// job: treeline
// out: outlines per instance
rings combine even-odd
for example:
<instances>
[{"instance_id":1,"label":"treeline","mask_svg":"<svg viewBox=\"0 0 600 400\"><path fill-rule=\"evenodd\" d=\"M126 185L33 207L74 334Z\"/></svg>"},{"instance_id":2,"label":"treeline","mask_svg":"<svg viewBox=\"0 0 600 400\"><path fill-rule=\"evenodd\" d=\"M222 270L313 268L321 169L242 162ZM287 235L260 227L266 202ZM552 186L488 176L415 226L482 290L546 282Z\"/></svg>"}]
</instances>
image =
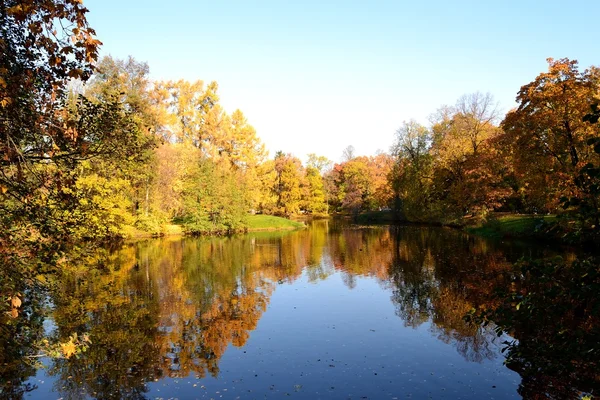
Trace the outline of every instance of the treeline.
<instances>
[{"instance_id":1,"label":"treeline","mask_svg":"<svg viewBox=\"0 0 600 400\"><path fill-rule=\"evenodd\" d=\"M20 1L10 0L0 3L0 266L1 322L12 321L17 332L18 317L35 316L38 303L24 293L40 293L52 286L73 253L85 253L83 243L132 235L138 230L159 235L172 222L182 225L187 233L222 233L245 230L247 214L260 213L288 216L296 214L327 215L330 202L335 208L356 206L358 197L371 206L384 203L382 191L368 189L357 159L335 177L335 189L325 185L323 173L330 168L330 161L312 154L304 166L294 155L279 153L269 160L261 142L241 111L226 112L219 103L216 83L179 81L157 82L150 81L148 66L135 60L98 59L99 41L86 19L87 10L79 0ZM372 176L381 182L385 171ZM380 162L373 158L367 164L374 165ZM380 200L369 200L377 192Z\"/></svg>"},{"instance_id":2,"label":"treeline","mask_svg":"<svg viewBox=\"0 0 600 400\"><path fill-rule=\"evenodd\" d=\"M431 126L425 127L413 121L404 123L397 132L393 152L395 162L390 178L397 211L407 220L463 224L465 217L485 217L491 211L561 214L571 227L582 231L599 229L600 175L600 146L597 104L600 98L600 71L596 66L580 72L576 61L548 59L549 69L521 88L517 96L518 107L508 112L502 120L491 95L478 93L462 96L454 106L443 106L431 117Z\"/></svg>"},{"instance_id":3,"label":"treeline","mask_svg":"<svg viewBox=\"0 0 600 400\"><path fill-rule=\"evenodd\" d=\"M23 200L22 196L12 195L17 184L28 179L25 175L29 172L43 178L37 187L29 187L29 195L39 206L60 214L53 224L68 228L71 238L78 239L123 237L137 230L159 234L173 221L180 223L188 233L221 233L245 230L247 215L254 212L286 216L302 213L325 215L327 211L322 172L329 162L323 157L310 154L306 167L292 154L277 153L273 159L267 159L267 152L241 110L229 114L220 106L216 83L205 84L201 81L151 82L148 66L133 59L121 60L106 57L96 64L90 80L84 84L79 81L69 83L60 102L61 123L65 126L64 134L82 143L76 159L44 132L40 132L41 138L52 144L36 151L31 148L31 159L15 159L15 174L5 174L4 192L9 192L3 205L8 214L16 214ZM49 190L61 199L70 198L68 202L52 201ZM63 157L71 162L67 165L59 165ZM23 152L23 147L14 149L14 153ZM69 175L68 181L56 177Z\"/></svg>"},{"instance_id":4,"label":"treeline","mask_svg":"<svg viewBox=\"0 0 600 400\"><path fill-rule=\"evenodd\" d=\"M595 67L580 72L575 60L549 60L549 69L518 91L518 107L502 119L491 96L478 93L462 97L455 106L444 106L435 113L428 128L410 120L400 127L390 154L356 157L351 146L344 151L344 161L335 165L325 158L312 154L305 165L295 156L279 152L269 160L265 148L241 111L226 112L219 103L217 83L183 81L151 82L147 65L131 58L122 61L108 57L97 62L99 41L85 19L86 9L77 0L39 2L2 2L2 56L0 63L0 192L1 254L7 266L44 253L50 266L59 258L61 245L88 239L108 239L130 235L137 230L160 235L172 221L181 224L188 233L221 233L245 230L247 214L260 213L288 216L299 214L325 215L334 212L357 213L392 208L402 220L461 224L466 216L484 217L491 211L534 213L561 213L583 230L599 230L599 183L598 94L600 71Z\"/></svg>"},{"instance_id":5,"label":"treeline","mask_svg":"<svg viewBox=\"0 0 600 400\"><path fill-rule=\"evenodd\" d=\"M14 167L25 175L7 175L5 210L17 214L23 197L11 195L16 184L30 179L26 175L30 165L41 179L36 187L27 188L34 204L61 217L45 221L57 228L65 228L71 240L116 238L130 236L140 231L159 235L172 223L180 224L188 234L220 234L245 230L247 215L258 213L288 217L303 214L321 217L333 212L357 212L388 207L392 196L387 179L394 163L391 156L383 153L372 157L355 157L351 145L346 151L344 162L333 167L326 157L310 154L305 165L295 155L278 152L270 160L255 131L240 109L228 114L220 105L217 82L150 81L148 65L131 58L121 60L105 57L95 64L89 80L84 83L80 80L65 82L63 98L54 100L60 110L60 122L65 126L63 134L81 146L76 153L61 147L45 132L39 131L52 146L32 151L32 159L16 160ZM63 159L70 163L60 164Z\"/></svg>"},{"instance_id":6,"label":"treeline","mask_svg":"<svg viewBox=\"0 0 600 400\"><path fill-rule=\"evenodd\" d=\"M91 201L89 194L98 194L93 210L101 215L88 215L86 219L92 226L82 227L89 236L126 236L133 228L159 235L172 221L180 223L188 233L224 233L245 230L247 215L255 212L285 216L301 213L324 215L326 208L321 171L327 162L322 158L312 154L306 166L290 154L277 153L273 159L268 159L265 148L242 112L238 109L229 114L220 106L216 81L206 85L202 81L190 82L184 80L154 82L150 80L148 66L131 58L125 61L105 57L99 62L90 81L80 88L79 98L84 98L95 104L117 103L129 113L136 129L144 139L145 149L133 162L114 160L111 155L97 157L93 163L87 163L82 178L88 183L83 198L86 204Z\"/></svg>"},{"instance_id":7,"label":"treeline","mask_svg":"<svg viewBox=\"0 0 600 400\"><path fill-rule=\"evenodd\" d=\"M334 212L357 214L362 211L388 209L394 196L389 182L395 159L389 154L381 153L375 156L355 156L351 145L344 151L343 162L333 165L326 157L309 154L305 165L295 155L278 152L270 159L255 130L239 109L229 114L220 106L217 83L205 84L201 81L150 81L148 65L130 58L124 61L106 57L98 63L89 82L78 88L79 94L95 104L117 103L130 113L146 145L143 155L128 163L101 156L86 170L86 179L90 184L99 183L106 190L94 205L94 210L104 213L94 218L90 215L85 219L94 226L80 227L92 236L127 236L133 228L159 235L169 223L180 223L188 233L225 233L245 230L247 215L257 213L289 217L302 214L322 217ZM90 185L88 193L95 191Z\"/></svg>"}]
</instances>

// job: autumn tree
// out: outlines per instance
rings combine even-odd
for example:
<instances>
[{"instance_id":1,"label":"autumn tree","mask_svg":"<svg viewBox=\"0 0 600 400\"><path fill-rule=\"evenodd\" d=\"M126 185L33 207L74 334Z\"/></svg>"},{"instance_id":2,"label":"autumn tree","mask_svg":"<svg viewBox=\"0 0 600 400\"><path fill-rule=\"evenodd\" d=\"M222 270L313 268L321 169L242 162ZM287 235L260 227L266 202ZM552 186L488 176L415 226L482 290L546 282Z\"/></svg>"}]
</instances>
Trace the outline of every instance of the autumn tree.
<instances>
[{"instance_id":1,"label":"autumn tree","mask_svg":"<svg viewBox=\"0 0 600 400\"><path fill-rule=\"evenodd\" d=\"M305 170L307 187L304 209L310 214L319 215L328 213L328 193L323 178L323 174L331 165L331 161L324 157L312 153L308 155L307 165Z\"/></svg>"},{"instance_id":2,"label":"autumn tree","mask_svg":"<svg viewBox=\"0 0 600 400\"><path fill-rule=\"evenodd\" d=\"M303 208L307 213L317 215L325 214L327 211L327 207L324 186L322 177L319 171L315 166L308 165L305 170L307 188Z\"/></svg>"},{"instance_id":3,"label":"autumn tree","mask_svg":"<svg viewBox=\"0 0 600 400\"><path fill-rule=\"evenodd\" d=\"M548 71L537 76L535 80L521 87L517 97L518 107L508 113L502 123L505 134L505 142L513 152L515 170L522 194L536 210L545 211L556 210L561 196L572 196L578 189L574 179L583 166L597 157L586 142L594 136L594 128L584 121L584 116L588 113L598 91L598 82L592 70L579 71L577 61L566 59L555 60L550 57Z\"/></svg>"},{"instance_id":4,"label":"autumn tree","mask_svg":"<svg viewBox=\"0 0 600 400\"><path fill-rule=\"evenodd\" d=\"M433 139L431 152L434 162L433 177L438 199L447 207L446 211L459 218L466 213L483 214L501 205L504 197L508 195L504 178L506 174L501 168L506 160L500 160L497 139L501 132L497 125L499 115L497 106L490 94L476 93L462 96L453 107L442 107L432 118Z\"/></svg>"},{"instance_id":5,"label":"autumn tree","mask_svg":"<svg viewBox=\"0 0 600 400\"><path fill-rule=\"evenodd\" d=\"M87 80L93 73L100 43L86 20L87 9L77 0L8 1L0 2L0 197L0 265L0 293L12 300L0 302L0 326L14 328L14 340L18 340L33 320L40 318L43 301L40 297L61 272L63 256L74 240L90 235L95 237L95 232L79 232L82 222L90 222L81 211L83 206L92 208L82 187L86 183L79 179L79 172L89 160L108 155L123 159L137 156L139 131L131 112L117 101L95 102L82 96L68 96L68 82L73 78ZM98 215L100 225L107 221Z\"/></svg>"},{"instance_id":6,"label":"autumn tree","mask_svg":"<svg viewBox=\"0 0 600 400\"><path fill-rule=\"evenodd\" d=\"M426 219L430 202L431 186L431 173L432 161L429 152L432 140L432 134L427 128L413 120L403 123L396 133L395 143L392 148L392 153L395 159L395 163L389 175L394 193L396 211L400 213L406 218L413 220Z\"/></svg>"},{"instance_id":7,"label":"autumn tree","mask_svg":"<svg viewBox=\"0 0 600 400\"><path fill-rule=\"evenodd\" d=\"M138 62L132 56L125 60L114 59L109 56L100 60L90 82L85 87L85 95L98 102L117 101L130 111L139 130L140 152L138 157L119 161L117 165L111 157L103 157L101 162L96 162L91 173L101 176L108 179L115 178L127 181L131 206L130 212L135 219L137 227L155 233L160 232L160 224L166 222L156 206L150 197L156 174L156 166L157 162L154 150L165 122L161 104L157 104L152 96L153 85L149 78L149 68L146 63Z\"/></svg>"},{"instance_id":8,"label":"autumn tree","mask_svg":"<svg viewBox=\"0 0 600 400\"><path fill-rule=\"evenodd\" d=\"M319 156L315 153L311 153L307 155L307 166L312 167L318 170L321 175L326 172L330 169L332 165L332 161L327 158L328 157L323 156Z\"/></svg>"},{"instance_id":9,"label":"autumn tree","mask_svg":"<svg viewBox=\"0 0 600 400\"><path fill-rule=\"evenodd\" d=\"M370 176L373 187L373 194L372 209L380 209L392 207L393 196L393 192L389 177L394 164L394 158L389 154L381 152L380 153L370 158L368 163Z\"/></svg>"},{"instance_id":10,"label":"autumn tree","mask_svg":"<svg viewBox=\"0 0 600 400\"><path fill-rule=\"evenodd\" d=\"M275 213L284 216L290 216L299 213L303 196L303 190L306 186L303 180L304 176L303 168L300 160L290 154L285 154L282 152L278 152L275 157L274 163L274 167L276 174L275 181L272 187L273 192L277 198Z\"/></svg>"},{"instance_id":11,"label":"autumn tree","mask_svg":"<svg viewBox=\"0 0 600 400\"><path fill-rule=\"evenodd\" d=\"M479 149L489 138L495 134L495 127L497 126L499 115L498 106L490 93L483 94L479 92L471 93L460 97L455 106L455 114L452 121L453 129L450 130L450 134L454 133L455 135L459 132L457 140L464 140L469 144L473 154L477 154Z\"/></svg>"},{"instance_id":12,"label":"autumn tree","mask_svg":"<svg viewBox=\"0 0 600 400\"><path fill-rule=\"evenodd\" d=\"M168 110L173 116L173 124L172 129L174 136L178 142L190 142L200 149L209 152L204 148L210 137L209 132L206 131L206 126L205 122L210 111L218 101L217 91L218 87L216 82L212 82L205 86L204 82L199 80L194 82L190 82L185 80L164 82L157 84L158 91L162 91Z\"/></svg>"},{"instance_id":13,"label":"autumn tree","mask_svg":"<svg viewBox=\"0 0 600 400\"><path fill-rule=\"evenodd\" d=\"M275 162L272 158L258 165L256 169L257 181L258 197L253 198L253 210L265 214L274 214L277 206L278 194L276 190L274 190L274 182L276 181L278 174L275 168Z\"/></svg>"}]
</instances>

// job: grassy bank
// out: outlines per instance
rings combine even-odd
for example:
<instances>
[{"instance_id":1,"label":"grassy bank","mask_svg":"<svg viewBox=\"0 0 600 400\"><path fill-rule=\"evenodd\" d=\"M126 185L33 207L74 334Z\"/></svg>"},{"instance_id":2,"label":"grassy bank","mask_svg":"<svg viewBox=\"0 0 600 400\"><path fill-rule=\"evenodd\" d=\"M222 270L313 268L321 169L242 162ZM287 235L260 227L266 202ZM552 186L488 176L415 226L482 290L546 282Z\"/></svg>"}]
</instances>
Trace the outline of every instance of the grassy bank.
<instances>
[{"instance_id":1,"label":"grassy bank","mask_svg":"<svg viewBox=\"0 0 600 400\"><path fill-rule=\"evenodd\" d=\"M305 227L305 223L294 221L284 218L266 215L249 215L247 218L247 231L267 231L290 230L297 229ZM187 234L182 224L167 224L162 227L159 235L133 228L126 232L126 237L130 239L141 239L162 236L179 236Z\"/></svg>"},{"instance_id":2,"label":"grassy bank","mask_svg":"<svg viewBox=\"0 0 600 400\"><path fill-rule=\"evenodd\" d=\"M561 232L557 225L557 217L552 215L548 216L515 214L509 214L491 215L487 222L475 224L467 218L459 224L446 225L447 226L454 227L479 236L491 238L511 238L559 241L559 237ZM373 211L359 214L354 221L358 224L363 225L392 224L403 222L398 221L394 213L390 211ZM444 224L426 223L426 225L445 225ZM406 224L411 222L404 221Z\"/></svg>"},{"instance_id":3,"label":"grassy bank","mask_svg":"<svg viewBox=\"0 0 600 400\"><path fill-rule=\"evenodd\" d=\"M554 236L550 231L556 220L556 216L524 215L505 215L497 217L491 219L485 223L478 225L465 228L467 232L485 237L498 238L506 237L515 238L523 238L548 239Z\"/></svg>"},{"instance_id":4,"label":"grassy bank","mask_svg":"<svg viewBox=\"0 0 600 400\"><path fill-rule=\"evenodd\" d=\"M252 215L248 217L247 221L248 227L248 231L257 231L290 230L297 229L305 227L303 223L279 217L266 215Z\"/></svg>"}]
</instances>

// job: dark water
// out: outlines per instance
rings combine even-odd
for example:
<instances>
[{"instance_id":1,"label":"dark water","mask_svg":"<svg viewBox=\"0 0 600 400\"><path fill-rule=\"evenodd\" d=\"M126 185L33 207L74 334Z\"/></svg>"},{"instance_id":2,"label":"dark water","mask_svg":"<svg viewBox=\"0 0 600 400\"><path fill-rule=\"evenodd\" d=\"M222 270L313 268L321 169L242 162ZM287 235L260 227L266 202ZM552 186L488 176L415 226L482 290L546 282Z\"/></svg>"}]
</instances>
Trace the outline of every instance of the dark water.
<instances>
[{"instance_id":1,"label":"dark water","mask_svg":"<svg viewBox=\"0 0 600 400\"><path fill-rule=\"evenodd\" d=\"M79 270L71 272L53 300L52 319L45 322L46 334L63 340L74 332L89 334L93 344L77 358L42 360L46 367L21 376L20 387L31 389L24 398L155 398L258 399L268 398L329 399L493 399L519 398L520 376L503 365L502 337L498 338L491 327L481 328L466 325L462 318L469 309L490 305L491 290L511 264L523 255L538 257L550 251L511 243L493 243L448 229L419 227L384 227L359 229L320 220L304 231L239 235L231 238L159 239L131 244L116 252L102 251L90 254Z\"/></svg>"}]
</instances>

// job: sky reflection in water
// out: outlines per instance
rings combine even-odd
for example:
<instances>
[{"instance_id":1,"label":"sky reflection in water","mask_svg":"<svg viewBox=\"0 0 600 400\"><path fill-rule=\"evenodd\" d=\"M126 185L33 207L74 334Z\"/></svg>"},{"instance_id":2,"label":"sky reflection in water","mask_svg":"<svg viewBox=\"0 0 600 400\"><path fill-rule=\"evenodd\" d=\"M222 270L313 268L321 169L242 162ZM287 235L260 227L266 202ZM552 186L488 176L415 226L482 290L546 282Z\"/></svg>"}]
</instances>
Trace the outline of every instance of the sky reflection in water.
<instances>
[{"instance_id":1,"label":"sky reflection in water","mask_svg":"<svg viewBox=\"0 0 600 400\"><path fill-rule=\"evenodd\" d=\"M71 332L90 333L94 344L78 359L55 361L28 381L38 387L27 395L35 398L80 397L117 398L328 398L352 399L415 398L518 398L519 375L503 366L500 341L490 329L476 329L464 324L461 317L471 308L491 302L491 289L511 263L528 251L532 255L540 250L492 243L442 228L404 227L357 229L322 221L303 231L241 235L230 238L164 239L134 243L117 252L100 251L87 261L102 268L95 274L74 272L55 301L55 335L66 338Z\"/></svg>"}]
</instances>

